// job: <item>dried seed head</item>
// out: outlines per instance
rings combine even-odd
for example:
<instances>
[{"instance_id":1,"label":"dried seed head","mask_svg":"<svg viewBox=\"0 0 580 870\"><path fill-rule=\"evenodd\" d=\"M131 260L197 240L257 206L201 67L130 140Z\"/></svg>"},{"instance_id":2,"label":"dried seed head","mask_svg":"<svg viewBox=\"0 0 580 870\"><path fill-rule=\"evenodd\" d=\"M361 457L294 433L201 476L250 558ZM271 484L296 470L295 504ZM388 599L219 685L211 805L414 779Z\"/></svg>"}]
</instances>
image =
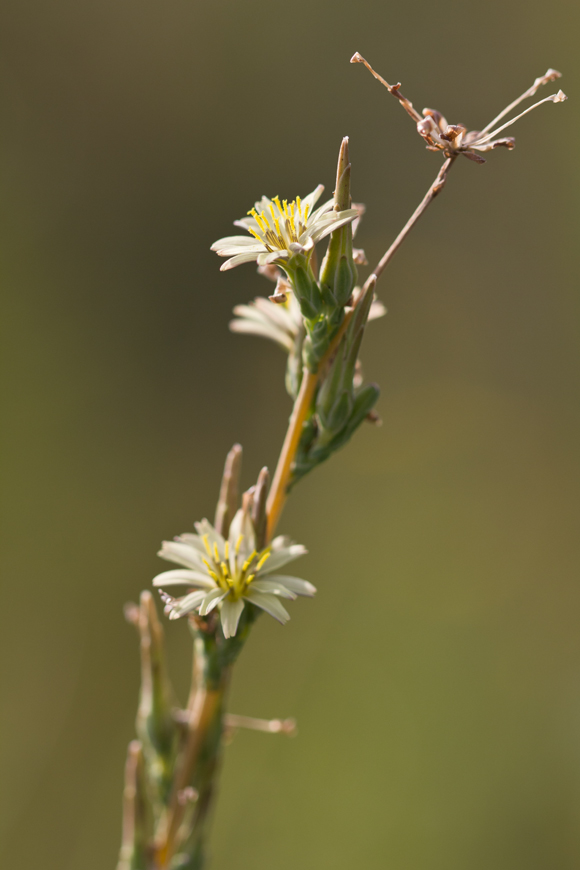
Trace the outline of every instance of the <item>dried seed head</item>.
<instances>
[{"instance_id":1,"label":"dried seed head","mask_svg":"<svg viewBox=\"0 0 580 870\"><path fill-rule=\"evenodd\" d=\"M515 145L514 137L495 138L499 133L544 102L563 102L568 98L561 90L529 107L515 117L498 127L496 125L523 101L533 96L541 86L560 78L561 74L556 70L550 69L542 76L535 79L533 85L497 115L482 131L469 131L461 124L449 125L441 113L431 109L424 109L421 117L413 108L411 103L400 94L400 85L392 86L376 72L358 52L351 59L351 63L358 62L363 63L376 79L380 81L401 103L410 116L416 121L417 131L425 141L428 150L443 152L448 159L460 154L477 163L484 163L485 159L477 152L486 152L502 146L511 150Z\"/></svg>"}]
</instances>

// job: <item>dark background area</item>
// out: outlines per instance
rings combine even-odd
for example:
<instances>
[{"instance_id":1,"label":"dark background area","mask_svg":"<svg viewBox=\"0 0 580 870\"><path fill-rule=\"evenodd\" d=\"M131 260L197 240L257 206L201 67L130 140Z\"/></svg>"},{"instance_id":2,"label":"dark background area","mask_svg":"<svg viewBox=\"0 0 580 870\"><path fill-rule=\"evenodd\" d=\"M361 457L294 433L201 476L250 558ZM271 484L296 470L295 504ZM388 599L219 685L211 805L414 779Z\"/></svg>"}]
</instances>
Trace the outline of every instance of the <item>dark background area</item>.
<instances>
[{"instance_id":1,"label":"dark background area","mask_svg":"<svg viewBox=\"0 0 580 870\"><path fill-rule=\"evenodd\" d=\"M409 119L364 68L347 62L356 49L412 99L478 129L551 65L562 70L569 103L543 106L516 125L516 152L494 151L484 167L460 159L444 192L397 255L378 288L389 315L369 329L363 354L367 378L380 383L382 428L365 427L350 446L297 487L280 526L312 551L295 571L320 589L316 600L296 602L287 628L261 619L237 669L231 707L238 714L298 717L297 740L242 732L228 749L213 837L213 868L448 870L572 870L580 865L580 705L578 254L578 6L569 0L547 4L493 0L487 4L321 0L294 3L170 0L5 0L0 13L3 451L0 763L0 864L17 870L108 870L117 861L124 752L133 734L138 674L137 642L121 611L164 565L155 556L159 543L213 513L224 455L236 439L245 447L244 485L276 460L290 406L282 386L284 356L272 344L227 332L231 307L270 289L250 265L222 275L210 245L263 194L295 198L323 182L331 193L340 137L350 135L354 198L368 205L358 238L372 263L381 255L435 176L441 157L426 152ZM166 626L175 682L184 693L190 668L187 628L180 623Z\"/></svg>"}]
</instances>

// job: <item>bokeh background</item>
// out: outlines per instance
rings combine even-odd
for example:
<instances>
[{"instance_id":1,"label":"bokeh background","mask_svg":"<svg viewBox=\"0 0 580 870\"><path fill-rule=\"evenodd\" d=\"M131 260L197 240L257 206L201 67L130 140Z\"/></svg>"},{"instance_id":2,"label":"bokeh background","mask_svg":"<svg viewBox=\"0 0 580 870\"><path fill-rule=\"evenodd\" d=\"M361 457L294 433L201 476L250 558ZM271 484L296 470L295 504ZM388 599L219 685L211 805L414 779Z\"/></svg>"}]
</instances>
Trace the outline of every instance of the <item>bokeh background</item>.
<instances>
[{"instance_id":1,"label":"bokeh background","mask_svg":"<svg viewBox=\"0 0 580 870\"><path fill-rule=\"evenodd\" d=\"M121 611L163 566L154 555L161 539L189 529L194 519L213 513L224 455L235 440L244 443L246 486L264 463L274 465L291 405L282 388L284 355L264 341L228 333L230 308L270 289L250 265L223 275L209 247L262 194L295 197L323 181L331 192L340 137L350 135L355 199L369 207L358 238L372 262L380 256L436 174L441 158L426 151L398 104L350 56L357 49L413 100L477 129L551 65L562 69L569 103L545 106L518 124L516 152L492 152L485 167L459 160L443 193L394 260L379 289L389 315L369 329L363 354L367 377L381 384L383 428L365 427L350 446L296 488L281 527L311 548L299 571L320 588L315 602L296 602L287 628L261 619L236 673L231 708L246 715L298 717L297 740L241 732L227 751L212 845L212 869L571 870L580 866L579 322L578 317L578 5L571 0L475 2L278 0L5 0L0 11L3 418L3 567L1 619L0 865L25 870L109 870L117 859L124 750L133 735L138 673L137 642ZM186 625L167 627L174 680L184 693L190 667Z\"/></svg>"}]
</instances>

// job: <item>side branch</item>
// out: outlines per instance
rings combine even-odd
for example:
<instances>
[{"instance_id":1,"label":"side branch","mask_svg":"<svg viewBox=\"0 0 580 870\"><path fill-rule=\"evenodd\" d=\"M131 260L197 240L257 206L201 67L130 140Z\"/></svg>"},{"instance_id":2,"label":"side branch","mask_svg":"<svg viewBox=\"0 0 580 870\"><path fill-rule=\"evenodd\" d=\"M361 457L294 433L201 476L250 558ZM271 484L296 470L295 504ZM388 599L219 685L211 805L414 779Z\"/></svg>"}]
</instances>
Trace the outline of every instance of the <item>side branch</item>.
<instances>
[{"instance_id":1,"label":"side branch","mask_svg":"<svg viewBox=\"0 0 580 870\"><path fill-rule=\"evenodd\" d=\"M367 289L371 282L377 280L394 254L398 249L410 231L433 200L440 192L446 183L448 172L457 157L454 155L447 158L441 167L434 181L421 202L377 265L375 269L367 279L363 289Z\"/></svg>"}]
</instances>

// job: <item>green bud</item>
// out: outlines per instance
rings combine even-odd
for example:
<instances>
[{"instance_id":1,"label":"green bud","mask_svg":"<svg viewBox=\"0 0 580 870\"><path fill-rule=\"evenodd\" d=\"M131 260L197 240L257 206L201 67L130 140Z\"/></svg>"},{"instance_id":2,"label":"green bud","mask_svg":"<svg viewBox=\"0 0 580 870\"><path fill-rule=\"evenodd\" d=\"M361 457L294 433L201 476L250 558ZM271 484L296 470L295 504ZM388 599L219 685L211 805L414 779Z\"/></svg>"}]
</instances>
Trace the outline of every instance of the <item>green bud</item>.
<instances>
[{"instance_id":1,"label":"green bud","mask_svg":"<svg viewBox=\"0 0 580 870\"><path fill-rule=\"evenodd\" d=\"M327 251L320 270L320 281L322 293L327 303L342 308L346 305L351 295L357 280L357 270L353 259L352 240L352 224L348 223L334 231L331 235ZM348 136L342 140L338 161L336 185L334 199L334 211L339 212L351 208L350 183L351 166L349 162L348 143Z\"/></svg>"},{"instance_id":2,"label":"green bud","mask_svg":"<svg viewBox=\"0 0 580 870\"><path fill-rule=\"evenodd\" d=\"M306 320L314 320L319 317L323 309L323 300L320 290L307 260L303 255L295 255L287 267L289 277L301 309L302 314Z\"/></svg>"}]
</instances>

